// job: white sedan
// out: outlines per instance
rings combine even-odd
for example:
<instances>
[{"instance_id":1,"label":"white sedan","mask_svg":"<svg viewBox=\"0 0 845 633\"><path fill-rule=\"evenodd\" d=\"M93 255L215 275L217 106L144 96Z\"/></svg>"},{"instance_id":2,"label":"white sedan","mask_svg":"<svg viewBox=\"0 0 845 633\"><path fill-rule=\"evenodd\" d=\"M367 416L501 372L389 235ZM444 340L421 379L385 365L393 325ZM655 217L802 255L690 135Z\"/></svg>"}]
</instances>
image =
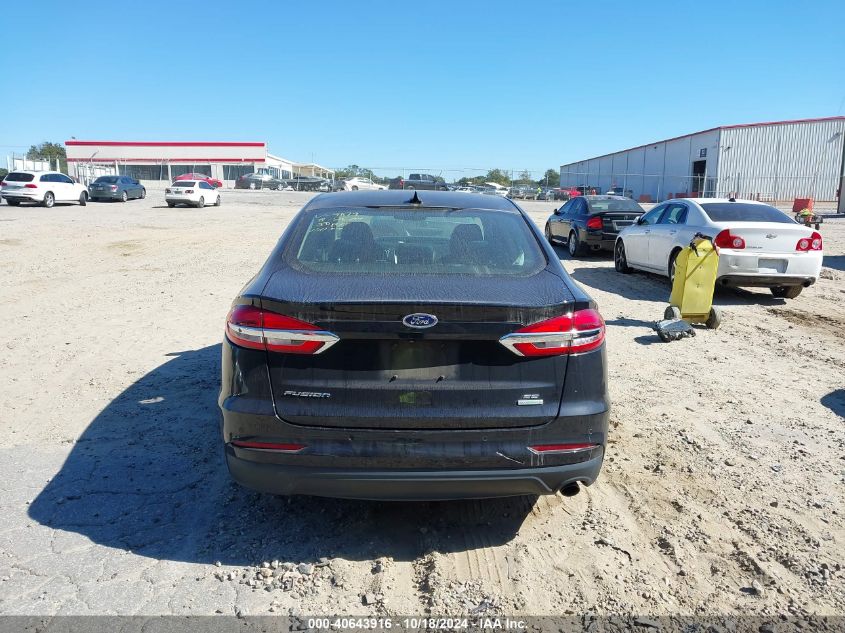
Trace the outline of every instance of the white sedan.
<instances>
[{"instance_id":1,"label":"white sedan","mask_svg":"<svg viewBox=\"0 0 845 633\"><path fill-rule=\"evenodd\" d=\"M387 190L386 186L374 182L372 179L363 177L354 177L343 180L342 188L347 191L368 190Z\"/></svg>"},{"instance_id":2,"label":"white sedan","mask_svg":"<svg viewBox=\"0 0 845 633\"><path fill-rule=\"evenodd\" d=\"M738 287L768 287L775 297L794 298L819 278L823 257L822 235L810 228L797 223L791 217L771 206L757 201L726 199L677 199L664 202L643 215L634 224L623 229L615 240L614 261L617 272L628 273L636 269L662 274L674 279L675 257L699 232L714 239L719 255L717 285Z\"/></svg>"},{"instance_id":3,"label":"white sedan","mask_svg":"<svg viewBox=\"0 0 845 633\"><path fill-rule=\"evenodd\" d=\"M207 182L203 180L185 180L181 181L176 181L165 189L165 200L169 208L180 204L184 204L201 208L208 204L212 204L215 206L221 206L221 197L219 191Z\"/></svg>"}]
</instances>

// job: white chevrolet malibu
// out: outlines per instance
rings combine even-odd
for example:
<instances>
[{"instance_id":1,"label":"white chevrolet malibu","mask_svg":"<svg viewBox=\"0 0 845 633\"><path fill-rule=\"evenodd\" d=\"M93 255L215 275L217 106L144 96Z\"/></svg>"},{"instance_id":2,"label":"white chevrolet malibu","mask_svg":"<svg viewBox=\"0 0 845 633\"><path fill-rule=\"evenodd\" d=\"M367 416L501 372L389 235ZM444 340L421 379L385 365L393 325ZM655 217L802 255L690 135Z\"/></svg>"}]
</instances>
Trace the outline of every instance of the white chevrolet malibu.
<instances>
[{"instance_id":1,"label":"white chevrolet malibu","mask_svg":"<svg viewBox=\"0 0 845 633\"><path fill-rule=\"evenodd\" d=\"M775 297L794 298L819 278L823 258L821 234L797 222L776 208L760 202L732 199L675 199L664 202L643 215L632 225L623 229L615 240L614 261L617 272L627 273L635 269L658 273L674 278L675 258L682 248L688 245L697 232L713 238L719 254L717 285L737 287L768 287Z\"/></svg>"},{"instance_id":2,"label":"white chevrolet malibu","mask_svg":"<svg viewBox=\"0 0 845 633\"><path fill-rule=\"evenodd\" d=\"M221 197L219 191L207 182L202 180L182 180L173 182L170 186L165 189L165 201L169 207L173 207L179 204L184 204L201 208L208 204L212 204L215 206L221 206Z\"/></svg>"}]
</instances>

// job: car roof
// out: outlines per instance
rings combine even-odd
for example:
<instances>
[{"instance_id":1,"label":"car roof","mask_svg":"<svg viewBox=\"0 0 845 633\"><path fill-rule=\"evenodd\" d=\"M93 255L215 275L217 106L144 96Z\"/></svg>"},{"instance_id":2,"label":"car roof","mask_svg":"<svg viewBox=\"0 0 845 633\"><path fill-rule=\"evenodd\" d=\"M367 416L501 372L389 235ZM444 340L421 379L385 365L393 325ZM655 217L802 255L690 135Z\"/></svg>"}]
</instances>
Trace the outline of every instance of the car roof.
<instances>
[{"instance_id":1,"label":"car roof","mask_svg":"<svg viewBox=\"0 0 845 633\"><path fill-rule=\"evenodd\" d=\"M699 206L703 204L714 203L735 203L750 204L766 206L774 206L765 202L755 200L738 198L734 199L728 198L674 198L663 202L678 201L693 203Z\"/></svg>"},{"instance_id":2,"label":"car roof","mask_svg":"<svg viewBox=\"0 0 845 633\"><path fill-rule=\"evenodd\" d=\"M629 200L631 199L624 196L608 195L585 195L583 196L578 196L589 201L610 200Z\"/></svg>"},{"instance_id":3,"label":"car roof","mask_svg":"<svg viewBox=\"0 0 845 633\"><path fill-rule=\"evenodd\" d=\"M305 206L306 210L349 206L368 207L399 207L418 208L417 204L411 204L411 200L416 197L421 203L421 208L434 207L491 209L517 212L520 208L508 198L472 193L449 191L414 191L398 190L364 191L347 191L321 194L315 197Z\"/></svg>"},{"instance_id":4,"label":"car roof","mask_svg":"<svg viewBox=\"0 0 845 633\"><path fill-rule=\"evenodd\" d=\"M8 172L11 173L20 173L36 175L53 174L61 174L66 175L62 173L64 172L60 172L49 170L35 170L17 169L13 169Z\"/></svg>"}]
</instances>

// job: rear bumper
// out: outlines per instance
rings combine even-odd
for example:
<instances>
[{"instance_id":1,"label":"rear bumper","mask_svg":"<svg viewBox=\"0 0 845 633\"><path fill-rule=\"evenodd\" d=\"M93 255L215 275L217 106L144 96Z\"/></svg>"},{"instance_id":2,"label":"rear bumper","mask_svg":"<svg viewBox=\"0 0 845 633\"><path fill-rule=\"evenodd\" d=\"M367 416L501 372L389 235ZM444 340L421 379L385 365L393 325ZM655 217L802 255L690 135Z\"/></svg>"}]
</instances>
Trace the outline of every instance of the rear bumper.
<instances>
[{"instance_id":1,"label":"rear bumper","mask_svg":"<svg viewBox=\"0 0 845 633\"><path fill-rule=\"evenodd\" d=\"M16 202L41 202L43 198L43 194L35 193L20 193L16 191L14 192L3 192L0 194L4 200Z\"/></svg>"},{"instance_id":2,"label":"rear bumper","mask_svg":"<svg viewBox=\"0 0 845 633\"><path fill-rule=\"evenodd\" d=\"M729 274L718 277L717 284L726 287L766 287L789 286L801 286L808 287L816 282L816 277L810 276L789 275Z\"/></svg>"},{"instance_id":3,"label":"rear bumper","mask_svg":"<svg viewBox=\"0 0 845 633\"><path fill-rule=\"evenodd\" d=\"M89 198L102 199L120 199L124 193L121 191L104 191L92 190L89 194Z\"/></svg>"},{"instance_id":4,"label":"rear bumper","mask_svg":"<svg viewBox=\"0 0 845 633\"><path fill-rule=\"evenodd\" d=\"M341 498L402 501L486 498L528 495L554 494L567 485L578 482L590 485L598 478L603 459L603 448L596 448L589 460L573 464L519 469L462 470L390 470L344 469L294 466L246 460L236 456L236 448L226 445L226 458L229 471L234 480L245 487L262 492L281 495L298 494Z\"/></svg>"}]
</instances>

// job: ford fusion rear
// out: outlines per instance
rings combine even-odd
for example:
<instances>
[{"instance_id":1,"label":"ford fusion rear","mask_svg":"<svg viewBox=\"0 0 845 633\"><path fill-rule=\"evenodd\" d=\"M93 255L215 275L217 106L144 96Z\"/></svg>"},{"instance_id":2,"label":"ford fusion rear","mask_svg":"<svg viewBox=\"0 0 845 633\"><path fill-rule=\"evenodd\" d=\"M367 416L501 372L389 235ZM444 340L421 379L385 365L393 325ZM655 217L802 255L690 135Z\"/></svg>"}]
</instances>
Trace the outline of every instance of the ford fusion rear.
<instances>
[{"instance_id":1,"label":"ford fusion rear","mask_svg":"<svg viewBox=\"0 0 845 633\"><path fill-rule=\"evenodd\" d=\"M505 198L446 192L405 191L327 193L311 200L292 222L258 274L241 291L227 317L220 401L227 466L235 480L252 489L277 494L302 494L375 499L452 499L552 493L594 481L599 474L607 441L608 401L605 362L605 327L593 301L570 280L551 248L520 208Z\"/></svg>"}]
</instances>

